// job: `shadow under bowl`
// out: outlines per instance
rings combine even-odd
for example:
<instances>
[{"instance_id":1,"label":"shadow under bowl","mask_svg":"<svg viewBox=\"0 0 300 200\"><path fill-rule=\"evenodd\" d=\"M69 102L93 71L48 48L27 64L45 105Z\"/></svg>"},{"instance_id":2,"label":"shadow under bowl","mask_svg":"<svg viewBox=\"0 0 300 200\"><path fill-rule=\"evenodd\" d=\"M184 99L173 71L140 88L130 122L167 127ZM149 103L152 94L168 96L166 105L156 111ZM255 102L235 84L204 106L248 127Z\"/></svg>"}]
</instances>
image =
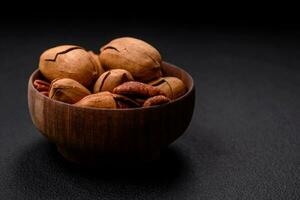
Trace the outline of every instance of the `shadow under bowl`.
<instances>
[{"instance_id":1,"label":"shadow under bowl","mask_svg":"<svg viewBox=\"0 0 300 200\"><path fill-rule=\"evenodd\" d=\"M87 108L78 107L51 99L43 95L34 88L33 81L42 77L39 70L34 71L30 78L28 85L28 103L29 109L33 123L41 133L57 146L58 151L68 160L80 163L93 163L100 157L118 157L122 158L126 157L150 160L157 158L161 150L173 142L185 132L191 120L193 114L195 98L195 90L192 77L185 71L171 64L164 62L162 65L164 75L178 77L184 82L188 89L187 93L170 103L162 105L145 108L115 109Z\"/></svg>"}]
</instances>

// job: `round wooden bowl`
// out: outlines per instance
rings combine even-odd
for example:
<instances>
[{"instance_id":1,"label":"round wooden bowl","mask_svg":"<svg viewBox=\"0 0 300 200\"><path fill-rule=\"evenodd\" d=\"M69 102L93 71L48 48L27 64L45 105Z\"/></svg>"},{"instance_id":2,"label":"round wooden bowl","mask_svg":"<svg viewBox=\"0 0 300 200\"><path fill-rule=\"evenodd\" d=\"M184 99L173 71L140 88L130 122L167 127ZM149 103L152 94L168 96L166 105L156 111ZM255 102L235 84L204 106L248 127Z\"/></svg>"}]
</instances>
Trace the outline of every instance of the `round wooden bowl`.
<instances>
[{"instance_id":1,"label":"round wooden bowl","mask_svg":"<svg viewBox=\"0 0 300 200\"><path fill-rule=\"evenodd\" d=\"M68 160L78 162L92 162L103 156L116 156L125 157L127 156L149 160L158 156L161 149L166 147L182 135L190 123L193 113L195 97L195 91L192 77L185 71L173 65L163 62L163 71L165 75L178 77L185 83L188 88L188 92L184 95L168 104L145 108L115 109L86 108L78 107L51 99L43 95L36 90L33 85L33 81L40 78L42 76L39 70L34 71L30 78L28 85L28 105L32 120L37 129L52 142L56 144L58 151Z\"/></svg>"}]
</instances>

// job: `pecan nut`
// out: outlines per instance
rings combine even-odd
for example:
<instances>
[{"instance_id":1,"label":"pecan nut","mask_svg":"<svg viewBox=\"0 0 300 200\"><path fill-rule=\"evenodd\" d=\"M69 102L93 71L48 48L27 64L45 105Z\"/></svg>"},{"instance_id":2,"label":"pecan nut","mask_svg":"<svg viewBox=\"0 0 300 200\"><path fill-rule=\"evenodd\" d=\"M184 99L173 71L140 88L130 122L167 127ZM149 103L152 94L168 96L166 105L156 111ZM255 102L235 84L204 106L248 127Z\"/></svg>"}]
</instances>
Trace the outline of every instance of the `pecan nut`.
<instances>
[{"instance_id":1,"label":"pecan nut","mask_svg":"<svg viewBox=\"0 0 300 200\"><path fill-rule=\"evenodd\" d=\"M152 106L159 105L167 103L171 102L169 101L171 100L167 97L162 95L156 95L158 96L154 96L149 98L144 102L143 107L148 107Z\"/></svg>"},{"instance_id":2,"label":"pecan nut","mask_svg":"<svg viewBox=\"0 0 300 200\"><path fill-rule=\"evenodd\" d=\"M113 69L102 74L98 79L94 85L94 90L93 88L94 93L100 92L103 91L108 91L112 92L114 88L123 83L129 81L133 81L133 77L132 76L128 71L121 69Z\"/></svg>"},{"instance_id":3,"label":"pecan nut","mask_svg":"<svg viewBox=\"0 0 300 200\"><path fill-rule=\"evenodd\" d=\"M75 106L84 107L103 108L108 108L113 109L117 108L117 105L112 94L110 92L104 91L106 92L102 92L94 94L89 95L81 99L81 100L74 104Z\"/></svg>"},{"instance_id":4,"label":"pecan nut","mask_svg":"<svg viewBox=\"0 0 300 200\"><path fill-rule=\"evenodd\" d=\"M172 99L176 99L186 93L187 89L183 81L176 77L162 77L164 78L160 78L149 83L148 84L153 86L159 89L165 93L168 98Z\"/></svg>"},{"instance_id":5,"label":"pecan nut","mask_svg":"<svg viewBox=\"0 0 300 200\"><path fill-rule=\"evenodd\" d=\"M66 78L62 78L64 79L56 79L52 81L50 90L49 95L50 98L56 100L72 104L77 102L83 98L84 97L91 94L90 91L81 84L78 82L72 79Z\"/></svg>"},{"instance_id":6,"label":"pecan nut","mask_svg":"<svg viewBox=\"0 0 300 200\"><path fill-rule=\"evenodd\" d=\"M58 78L70 78L75 80L87 87L90 86L99 75L99 69L91 55L91 54L81 47L72 45L62 45L49 49L42 53L40 57L39 66L40 71L44 76L47 80L52 81Z\"/></svg>"},{"instance_id":7,"label":"pecan nut","mask_svg":"<svg viewBox=\"0 0 300 200\"><path fill-rule=\"evenodd\" d=\"M138 103L131 99L125 96L117 94L113 94L107 91L103 91L105 92L101 92L94 94L89 95L85 97L73 105L84 107L104 108L108 108L112 109L119 108L132 108L137 107L140 105Z\"/></svg>"},{"instance_id":8,"label":"pecan nut","mask_svg":"<svg viewBox=\"0 0 300 200\"><path fill-rule=\"evenodd\" d=\"M113 93L119 94L132 96L137 97L146 98L158 95L164 95L164 94L161 90L150 85L145 84L140 82L134 81L130 81L122 84L115 88L114 87Z\"/></svg>"},{"instance_id":9,"label":"pecan nut","mask_svg":"<svg viewBox=\"0 0 300 200\"><path fill-rule=\"evenodd\" d=\"M152 46L144 41L135 38L127 37L121 37L113 40L106 45L101 48L100 59L101 63L106 70L114 69L118 69L122 68L130 72L134 78L136 80L144 82L147 82L162 76L161 65L161 56L157 49Z\"/></svg>"},{"instance_id":10,"label":"pecan nut","mask_svg":"<svg viewBox=\"0 0 300 200\"><path fill-rule=\"evenodd\" d=\"M50 85L48 82L41 80L38 79L33 82L33 86L40 92L44 95L47 96L49 95Z\"/></svg>"}]
</instances>

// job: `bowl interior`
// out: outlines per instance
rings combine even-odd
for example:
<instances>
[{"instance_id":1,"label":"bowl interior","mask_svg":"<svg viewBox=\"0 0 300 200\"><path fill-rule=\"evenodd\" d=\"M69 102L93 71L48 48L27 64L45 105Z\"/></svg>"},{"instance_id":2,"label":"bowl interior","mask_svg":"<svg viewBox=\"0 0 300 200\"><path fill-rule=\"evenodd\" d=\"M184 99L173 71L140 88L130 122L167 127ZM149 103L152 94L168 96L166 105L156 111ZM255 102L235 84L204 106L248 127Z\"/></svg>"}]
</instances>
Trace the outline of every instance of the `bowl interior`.
<instances>
[{"instance_id":1,"label":"bowl interior","mask_svg":"<svg viewBox=\"0 0 300 200\"><path fill-rule=\"evenodd\" d=\"M192 77L185 71L182 69L176 66L166 62L162 62L162 66L163 76L173 76L178 78L182 80L186 86L187 86L188 90L184 95L172 101L171 103L181 99L188 95L194 89L194 85ZM30 78L29 85L29 87L31 87L35 90L33 86L33 84L34 80L39 79L46 80L38 69L34 71ZM160 105L158 106L149 107L145 108L141 107L136 108L116 109L95 108L86 108L76 107L79 109L93 109L100 110L98 109L105 110L127 110L146 109L150 109L154 107L164 106ZM43 95L38 92L38 93L42 98L46 98L51 101L55 101L58 104L63 104L74 107L73 105L51 99ZM89 89L92 91L91 87Z\"/></svg>"}]
</instances>

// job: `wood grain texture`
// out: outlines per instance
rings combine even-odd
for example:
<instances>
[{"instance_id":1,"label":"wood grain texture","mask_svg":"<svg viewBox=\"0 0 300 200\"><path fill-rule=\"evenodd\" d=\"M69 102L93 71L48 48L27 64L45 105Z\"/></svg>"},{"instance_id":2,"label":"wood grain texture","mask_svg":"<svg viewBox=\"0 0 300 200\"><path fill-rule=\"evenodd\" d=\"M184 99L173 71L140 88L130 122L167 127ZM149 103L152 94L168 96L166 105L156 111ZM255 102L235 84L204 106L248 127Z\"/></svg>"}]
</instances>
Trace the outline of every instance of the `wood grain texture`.
<instances>
[{"instance_id":1,"label":"wood grain texture","mask_svg":"<svg viewBox=\"0 0 300 200\"><path fill-rule=\"evenodd\" d=\"M195 90L192 78L186 71L167 63L163 63L163 71L165 75L178 77L187 85L188 91L185 95L175 100L168 104L145 108L121 109L109 109L87 108L76 107L72 105L50 99L37 91L33 86L33 81L41 77L41 73L37 69L31 76L28 85L28 105L32 120L37 129L52 142L56 144L60 153L67 159L81 163L86 162L94 162L98 157L105 156L126 156L144 159L150 159L158 155L161 149L166 147L182 135L188 126L191 120L194 108L195 94Z\"/></svg>"}]
</instances>

